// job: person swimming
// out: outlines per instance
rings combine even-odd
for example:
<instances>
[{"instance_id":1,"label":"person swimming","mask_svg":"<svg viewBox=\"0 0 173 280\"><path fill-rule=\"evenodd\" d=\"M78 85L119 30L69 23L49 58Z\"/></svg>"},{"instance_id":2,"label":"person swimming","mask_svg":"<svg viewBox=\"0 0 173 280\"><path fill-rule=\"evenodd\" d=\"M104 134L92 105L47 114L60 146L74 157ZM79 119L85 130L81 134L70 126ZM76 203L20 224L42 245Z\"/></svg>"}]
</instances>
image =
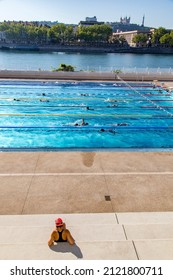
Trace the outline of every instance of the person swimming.
<instances>
[{"instance_id":1,"label":"person swimming","mask_svg":"<svg viewBox=\"0 0 173 280\"><path fill-rule=\"evenodd\" d=\"M83 118L82 119L81 127L82 126L88 125L88 122L87 124Z\"/></svg>"},{"instance_id":2,"label":"person swimming","mask_svg":"<svg viewBox=\"0 0 173 280\"><path fill-rule=\"evenodd\" d=\"M130 124L126 123L118 123L114 124L114 126L128 126Z\"/></svg>"},{"instance_id":3,"label":"person swimming","mask_svg":"<svg viewBox=\"0 0 173 280\"><path fill-rule=\"evenodd\" d=\"M40 102L49 102L49 100L45 99L40 99Z\"/></svg>"},{"instance_id":4,"label":"person swimming","mask_svg":"<svg viewBox=\"0 0 173 280\"><path fill-rule=\"evenodd\" d=\"M104 129L102 128L98 131L101 132L107 132L115 134L117 132L115 130L111 129Z\"/></svg>"},{"instance_id":5,"label":"person swimming","mask_svg":"<svg viewBox=\"0 0 173 280\"><path fill-rule=\"evenodd\" d=\"M109 99L104 100L104 102L117 102L117 100L116 99L112 99L108 98Z\"/></svg>"},{"instance_id":6,"label":"person swimming","mask_svg":"<svg viewBox=\"0 0 173 280\"><path fill-rule=\"evenodd\" d=\"M77 123L74 124L74 126L83 126L90 125L86 122L85 121L82 117L82 123L81 124Z\"/></svg>"},{"instance_id":7,"label":"person swimming","mask_svg":"<svg viewBox=\"0 0 173 280\"><path fill-rule=\"evenodd\" d=\"M92 109L88 106L86 106L86 110L95 110L93 109Z\"/></svg>"},{"instance_id":8,"label":"person swimming","mask_svg":"<svg viewBox=\"0 0 173 280\"><path fill-rule=\"evenodd\" d=\"M88 94L84 94L86 93L82 94L84 93L79 94L82 96L88 96Z\"/></svg>"},{"instance_id":9,"label":"person swimming","mask_svg":"<svg viewBox=\"0 0 173 280\"><path fill-rule=\"evenodd\" d=\"M114 104L112 105L105 106L108 108L118 107L118 105Z\"/></svg>"},{"instance_id":10,"label":"person swimming","mask_svg":"<svg viewBox=\"0 0 173 280\"><path fill-rule=\"evenodd\" d=\"M17 101L22 101L19 99L13 98L15 99L12 100Z\"/></svg>"}]
</instances>

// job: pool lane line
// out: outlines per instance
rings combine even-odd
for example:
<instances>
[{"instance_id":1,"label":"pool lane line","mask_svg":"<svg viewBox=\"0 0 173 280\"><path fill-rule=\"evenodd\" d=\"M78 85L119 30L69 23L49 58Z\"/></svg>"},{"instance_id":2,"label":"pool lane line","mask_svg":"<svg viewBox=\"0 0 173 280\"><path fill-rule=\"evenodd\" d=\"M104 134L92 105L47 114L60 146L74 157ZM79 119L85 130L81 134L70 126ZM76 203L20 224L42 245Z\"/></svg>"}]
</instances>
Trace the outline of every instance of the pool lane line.
<instances>
[{"instance_id":1,"label":"pool lane line","mask_svg":"<svg viewBox=\"0 0 173 280\"><path fill-rule=\"evenodd\" d=\"M83 131L94 130L92 131L96 130L97 131L101 129L105 129L110 130L108 129L119 130L135 130L137 129L148 130L152 129L156 130L160 129L164 130L169 129L173 129L173 126L134 126L124 125L126 126L121 125L107 126L80 126L71 125L67 126L0 126L0 129L50 129L55 130L53 129L65 130L69 131L70 128L70 131L77 130Z\"/></svg>"},{"instance_id":2,"label":"pool lane line","mask_svg":"<svg viewBox=\"0 0 173 280\"><path fill-rule=\"evenodd\" d=\"M98 97L90 97L92 96L88 97L89 96L81 97L66 97L50 98L42 98L41 96L37 98L29 98L31 97L25 98L21 97L21 98L14 97L13 99L9 97L7 98L0 98L0 100L7 100L13 102L13 101L15 102L26 101L30 100L32 101L37 100L41 102L48 102L56 100L99 100L105 98L106 98L106 96ZM18 99L19 100L14 100L14 98Z\"/></svg>"},{"instance_id":3,"label":"pool lane line","mask_svg":"<svg viewBox=\"0 0 173 280\"><path fill-rule=\"evenodd\" d=\"M158 109L158 105L154 105L156 106L138 106L141 108L146 109L144 108L149 109ZM162 108L173 108L173 106L162 106ZM131 108L130 106L129 108Z\"/></svg>"},{"instance_id":4,"label":"pool lane line","mask_svg":"<svg viewBox=\"0 0 173 280\"><path fill-rule=\"evenodd\" d=\"M159 96L160 97L161 96L165 97L166 96L172 96L172 94L151 94L139 93L141 96L141 94L148 97L149 96L157 96L155 97ZM140 95L132 94L128 94L128 96L138 96Z\"/></svg>"},{"instance_id":5,"label":"pool lane line","mask_svg":"<svg viewBox=\"0 0 173 280\"><path fill-rule=\"evenodd\" d=\"M131 86L130 83L129 83L125 81L117 74L117 78L126 84L129 88L133 90L133 92L137 93L139 97L140 96L141 96L146 100L151 103L155 106L157 106L157 104L149 99L145 94L141 93ZM161 107L163 106L158 106L158 110L159 109L163 111L168 115L172 117L173 117L173 114L169 112L170 111L164 109L164 108Z\"/></svg>"},{"instance_id":6,"label":"pool lane line","mask_svg":"<svg viewBox=\"0 0 173 280\"><path fill-rule=\"evenodd\" d=\"M109 102L108 100L106 101L107 103L126 102L126 101L133 102L145 101L146 102L144 99L137 99L131 98L129 99L124 96L121 98L116 98L116 96L111 96L110 99L115 99L115 101L113 102ZM150 99L150 101L159 102L173 102L173 98L172 100L168 99ZM1 106L23 106L23 104L19 104L20 102L19 100L19 103L15 104L1 104ZM0 97L0 100L6 100L11 102L12 101L14 100L9 100L9 98L7 98L1 99ZM26 106L37 106L37 104L26 104ZM53 105L45 105L48 106L55 106ZM61 106L59 105L54 105L57 106ZM30 99L31 101L34 99ZM85 101L87 101L86 98ZM105 101L106 100L102 101L105 102ZM44 104L44 103L45 102L41 103ZM54 99L49 99L52 100ZM21 98L20 100L22 100ZM59 100L58 98L57 100ZM40 105L40 102L39 103Z\"/></svg>"},{"instance_id":7,"label":"pool lane line","mask_svg":"<svg viewBox=\"0 0 173 280\"><path fill-rule=\"evenodd\" d=\"M123 115L117 114L83 114L77 115L79 114L57 114L59 113L51 114L27 114L29 113L18 114L13 113L9 114L5 113L3 114L4 113L0 114L0 117L8 116L9 117L19 117L17 116L22 117L46 117L44 116L53 117L62 117L67 116L79 118L86 117L105 117L120 118L127 117L132 118L136 117L145 118L150 117L148 118L157 117L168 117L167 115L153 115L145 114L147 115L141 114L128 115L124 114ZM173 116L168 116L170 117L168 118L172 118Z\"/></svg>"},{"instance_id":8,"label":"pool lane line","mask_svg":"<svg viewBox=\"0 0 173 280\"><path fill-rule=\"evenodd\" d=\"M36 98L26 97L19 97L21 98L16 97L16 96L12 98L13 97L0 97L0 100L5 100L18 102L22 101L26 101L31 100L31 101L35 100L39 100L41 103L40 99L44 102L54 100L94 100L99 100L105 98L114 98L118 95L116 94L115 93L112 97L108 97L108 96L104 94L105 95L101 95L98 97L91 96L71 97L48 97L46 98L41 96ZM171 96L171 94L152 94L138 93L140 94L128 94L123 97L133 96L137 96L136 97L140 95L149 96L160 96L164 97L167 96ZM14 100L14 99L18 99L19 100Z\"/></svg>"}]
</instances>

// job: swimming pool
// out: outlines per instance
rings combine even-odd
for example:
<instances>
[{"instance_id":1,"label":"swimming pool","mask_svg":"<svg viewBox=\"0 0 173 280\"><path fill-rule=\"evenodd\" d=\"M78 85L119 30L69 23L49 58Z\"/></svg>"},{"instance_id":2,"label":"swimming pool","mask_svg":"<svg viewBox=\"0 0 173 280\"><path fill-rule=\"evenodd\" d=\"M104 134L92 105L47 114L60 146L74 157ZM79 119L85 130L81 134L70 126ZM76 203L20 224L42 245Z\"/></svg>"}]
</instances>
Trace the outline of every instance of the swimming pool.
<instances>
[{"instance_id":1,"label":"swimming pool","mask_svg":"<svg viewBox=\"0 0 173 280\"><path fill-rule=\"evenodd\" d=\"M46 82L38 81L0 81L0 150L13 149L42 149L44 150L65 149L168 149L173 148L173 94L158 87L154 89L151 83L126 83L122 81L117 83L85 82L54 82L50 81ZM82 125L82 118L86 125Z\"/></svg>"}]
</instances>

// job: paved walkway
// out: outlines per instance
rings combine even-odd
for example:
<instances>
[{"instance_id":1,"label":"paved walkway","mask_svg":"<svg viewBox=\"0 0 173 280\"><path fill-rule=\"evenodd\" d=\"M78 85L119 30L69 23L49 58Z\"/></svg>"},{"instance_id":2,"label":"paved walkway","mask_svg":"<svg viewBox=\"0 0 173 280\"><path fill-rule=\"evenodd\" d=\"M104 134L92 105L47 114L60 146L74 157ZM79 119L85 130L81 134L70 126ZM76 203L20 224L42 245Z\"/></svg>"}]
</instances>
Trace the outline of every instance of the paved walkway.
<instances>
[{"instance_id":1,"label":"paved walkway","mask_svg":"<svg viewBox=\"0 0 173 280\"><path fill-rule=\"evenodd\" d=\"M66 80L71 81L69 80L84 81L119 81L122 79L128 81L134 81L139 82L148 81L153 82L151 81L156 80L164 82L172 82L173 78L173 74L168 72L157 73L145 72L141 73L137 72L133 72L129 73L124 72L117 74L113 72L93 72L81 71L67 72L59 71L61 72L43 71L34 71L14 70L0 70L0 79L22 79L29 80L27 79L36 80L42 79L51 80Z\"/></svg>"},{"instance_id":2,"label":"paved walkway","mask_svg":"<svg viewBox=\"0 0 173 280\"><path fill-rule=\"evenodd\" d=\"M0 259L74 259L78 258L89 259L173 259L173 153L169 152L26 152L0 153ZM75 238L77 244L73 247L67 244L61 244L50 249L47 245L47 240L54 225L54 219L60 215L65 221Z\"/></svg>"},{"instance_id":3,"label":"paved walkway","mask_svg":"<svg viewBox=\"0 0 173 280\"><path fill-rule=\"evenodd\" d=\"M43 214L66 213L94 213L129 212L162 211L173 211L173 153L169 152L98 152L41 152L0 153L0 214Z\"/></svg>"}]
</instances>

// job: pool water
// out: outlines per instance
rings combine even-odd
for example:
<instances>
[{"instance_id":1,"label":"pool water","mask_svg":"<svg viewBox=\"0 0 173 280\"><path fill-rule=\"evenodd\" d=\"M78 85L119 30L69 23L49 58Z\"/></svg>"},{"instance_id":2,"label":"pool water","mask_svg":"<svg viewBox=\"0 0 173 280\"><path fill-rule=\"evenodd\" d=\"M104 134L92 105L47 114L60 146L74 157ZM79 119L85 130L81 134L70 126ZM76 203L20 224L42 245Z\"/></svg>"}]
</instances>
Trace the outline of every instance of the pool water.
<instances>
[{"instance_id":1,"label":"pool water","mask_svg":"<svg viewBox=\"0 0 173 280\"><path fill-rule=\"evenodd\" d=\"M117 83L85 82L46 82L30 81L26 82L22 81L0 81L0 150L11 149L99 149L161 149L168 149L173 148L173 94L159 87L155 88L149 83L126 83L122 81ZM82 125L82 119L88 125Z\"/></svg>"}]
</instances>

